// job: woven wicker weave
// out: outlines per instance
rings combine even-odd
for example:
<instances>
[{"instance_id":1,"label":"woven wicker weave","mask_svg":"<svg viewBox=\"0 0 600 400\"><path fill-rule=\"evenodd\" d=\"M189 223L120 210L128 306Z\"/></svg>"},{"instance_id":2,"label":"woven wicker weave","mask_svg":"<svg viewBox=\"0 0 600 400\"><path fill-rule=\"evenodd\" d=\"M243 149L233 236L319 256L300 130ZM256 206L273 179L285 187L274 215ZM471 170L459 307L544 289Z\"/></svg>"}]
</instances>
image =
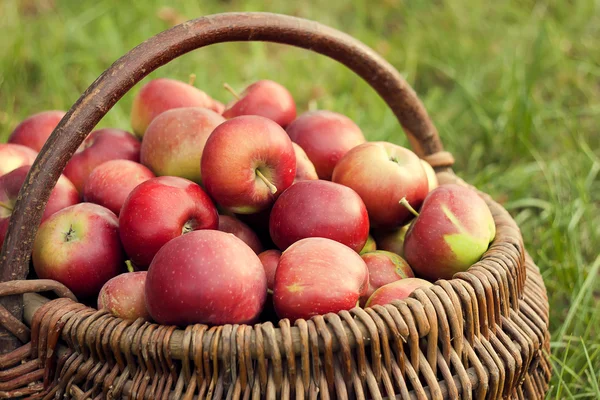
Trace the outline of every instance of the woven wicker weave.
<instances>
[{"instance_id":1,"label":"woven wicker weave","mask_svg":"<svg viewBox=\"0 0 600 400\"><path fill-rule=\"evenodd\" d=\"M395 69L363 44L340 32L310 21L267 13L236 13L211 16L189 21L153 37L122 57L91 85L57 127L34 163L15 209L1 255L0 324L7 330L0 337L2 349L20 342L22 346L0 357L0 398L95 398L274 399L303 398L342 399L543 398L550 380L548 317L548 299L539 271L524 248L520 230L507 211L485 194L478 192L491 208L498 234L483 258L467 271L413 293L409 299L367 309L358 308L290 323L286 320L252 326L230 325L211 327L196 325L181 329L138 321L125 321L78 303L66 288L54 281L25 280L32 245L45 203L64 166L85 137L116 102L147 74L182 54L218 42L258 40L289 44L322 53L348 66L372 86L390 106L407 133L414 151L436 168L440 182L466 184L451 171L452 156L444 151L436 130L420 101ZM51 301L29 293L52 290L60 297Z\"/></svg>"}]
</instances>

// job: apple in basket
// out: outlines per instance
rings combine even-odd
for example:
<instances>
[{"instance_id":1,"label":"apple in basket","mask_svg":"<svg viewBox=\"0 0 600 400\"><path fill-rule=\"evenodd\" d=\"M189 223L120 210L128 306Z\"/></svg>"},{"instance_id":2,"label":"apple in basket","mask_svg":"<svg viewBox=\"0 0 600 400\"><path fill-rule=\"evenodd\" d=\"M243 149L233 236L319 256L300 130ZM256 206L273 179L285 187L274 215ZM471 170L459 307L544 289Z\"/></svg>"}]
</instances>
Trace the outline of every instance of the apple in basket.
<instances>
[{"instance_id":1,"label":"apple in basket","mask_svg":"<svg viewBox=\"0 0 600 400\"><path fill-rule=\"evenodd\" d=\"M14 170L0 177L0 249L4 240L8 227L9 221L21 187L26 179L31 166L25 165ZM54 213L64 208L77 204L79 201L79 195L73 184L62 174L58 180L50 195L43 213L41 221L42 222L49 218Z\"/></svg>"},{"instance_id":2,"label":"apple in basket","mask_svg":"<svg viewBox=\"0 0 600 400\"><path fill-rule=\"evenodd\" d=\"M158 251L149 268L146 281L145 294L146 303L150 314L155 321L161 324L184 326L199 323L214 325L231 324L247 324L255 322L263 309L267 294L267 285L265 273L260 260L253 250L235 235L215 230L203 230L191 232L171 240Z\"/></svg>"},{"instance_id":3,"label":"apple in basket","mask_svg":"<svg viewBox=\"0 0 600 400\"><path fill-rule=\"evenodd\" d=\"M171 109L186 107L199 107L208 108L219 113L222 111L222 104L216 101L204 92L189 84L174 79L164 78L158 78L150 81L144 85L135 96L133 101L131 113L131 124L134 134L140 138L143 137L149 124L160 114Z\"/></svg>"},{"instance_id":4,"label":"apple in basket","mask_svg":"<svg viewBox=\"0 0 600 400\"><path fill-rule=\"evenodd\" d=\"M446 184L434 189L426 198L416 219L407 232L404 244L404 256L413 269L417 276L433 281L440 279L451 279L455 273L467 270L470 266L480 259L495 236L496 230L494 219L486 203L474 190L467 187L455 184Z\"/></svg>"},{"instance_id":5,"label":"apple in basket","mask_svg":"<svg viewBox=\"0 0 600 400\"><path fill-rule=\"evenodd\" d=\"M140 142L129 132L119 129L106 128L93 131L89 135L80 146L67 164L63 172L66 177L70 179L80 193L83 194L83 187L90 173L99 165L107 161L117 159L125 159L139 162L140 146Z\"/></svg>"},{"instance_id":6,"label":"apple in basket","mask_svg":"<svg viewBox=\"0 0 600 400\"><path fill-rule=\"evenodd\" d=\"M114 213L102 206L91 203L81 203L63 209L55 213L40 225L33 246L32 256L34 268L39 278L59 281L69 288L78 298L87 299L97 296L104 283L125 270L125 257L119 238L118 219Z\"/></svg>"},{"instance_id":7,"label":"apple in basket","mask_svg":"<svg viewBox=\"0 0 600 400\"><path fill-rule=\"evenodd\" d=\"M114 315L122 319L131 320L142 318L149 320L150 318L145 302L145 286L147 271L140 271L124 273L116 276L105 283L101 289L98 298L97 309L106 309Z\"/></svg>"},{"instance_id":8,"label":"apple in basket","mask_svg":"<svg viewBox=\"0 0 600 400\"><path fill-rule=\"evenodd\" d=\"M22 145L9 143L0 143L0 177L24 165L33 165L38 153L30 148Z\"/></svg>"},{"instance_id":9,"label":"apple in basket","mask_svg":"<svg viewBox=\"0 0 600 400\"><path fill-rule=\"evenodd\" d=\"M299 241L290 246L282 255L276 270L273 294L274 305L277 315L281 318L289 318L292 322L299 318L308 319L312 316L352 309L358 305L359 298L365 294L368 289L369 277L367 266L357 252L342 244L333 240L325 238L311 237Z\"/></svg>"},{"instance_id":10,"label":"apple in basket","mask_svg":"<svg viewBox=\"0 0 600 400\"><path fill-rule=\"evenodd\" d=\"M366 303L365 307L372 307L376 305L385 305L397 300L401 300L409 297L411 293L420 288L426 288L432 286L433 284L426 280L418 278L406 278L392 282L380 287L371 295Z\"/></svg>"},{"instance_id":11,"label":"apple in basket","mask_svg":"<svg viewBox=\"0 0 600 400\"><path fill-rule=\"evenodd\" d=\"M318 176L314 164L310 160L303 149L297 144L293 142L292 144L294 148L296 159L296 175L293 183L300 181L305 180L317 180Z\"/></svg>"},{"instance_id":12,"label":"apple in basket","mask_svg":"<svg viewBox=\"0 0 600 400\"><path fill-rule=\"evenodd\" d=\"M84 201L99 204L111 210L118 216L125 201L133 189L143 182L155 177L155 176L147 167L133 161L120 159L118 160L112 160L102 163L93 170L85 181L83 192L83 197Z\"/></svg>"},{"instance_id":13,"label":"apple in basket","mask_svg":"<svg viewBox=\"0 0 600 400\"><path fill-rule=\"evenodd\" d=\"M322 237L332 239L346 245L358 253L364 246L367 240L369 232L369 220L365 206L359 195L348 187L324 180L309 180L295 183L278 198L271 212L270 219L270 234L273 241L280 249L284 250L297 241L309 237Z\"/></svg>"},{"instance_id":14,"label":"apple in basket","mask_svg":"<svg viewBox=\"0 0 600 400\"><path fill-rule=\"evenodd\" d=\"M308 157L313 164L320 179L331 180L333 170L338 161L352 148L365 142L365 138L361 130L350 118L338 113L326 110L308 111L301 115L288 126L286 130L293 142L297 143L306 153Z\"/></svg>"},{"instance_id":15,"label":"apple in basket","mask_svg":"<svg viewBox=\"0 0 600 400\"><path fill-rule=\"evenodd\" d=\"M426 173L417 155L406 148L388 142L368 142L351 149L337 164L333 172L332 180L355 190L366 204L372 228L389 229L405 224L414 217L404 206L399 203L402 198L406 198L415 208L420 207L428 192L428 183Z\"/></svg>"},{"instance_id":16,"label":"apple in basket","mask_svg":"<svg viewBox=\"0 0 600 400\"><path fill-rule=\"evenodd\" d=\"M272 292L274 286L275 276L278 264L281 257L282 252L276 249L271 249L263 252L258 255L264 268L267 280L267 285L268 289Z\"/></svg>"},{"instance_id":17,"label":"apple in basket","mask_svg":"<svg viewBox=\"0 0 600 400\"><path fill-rule=\"evenodd\" d=\"M201 180L200 163L204 147L208 138L214 129L225 120L221 115L210 109L197 107L188 107L168 110L160 114L151 122L146 131L143 138L140 157L141 163L147 166L158 176L168 175L177 176L188 179L200 184Z\"/></svg>"},{"instance_id":18,"label":"apple in basket","mask_svg":"<svg viewBox=\"0 0 600 400\"><path fill-rule=\"evenodd\" d=\"M223 208L231 212L243 214L253 214L268 208L273 204L278 196L293 183L296 171L296 160L291 140L283 129L273 121L261 116L248 115L233 118L219 125L207 139L201 162L202 180L208 194Z\"/></svg>"},{"instance_id":19,"label":"apple in basket","mask_svg":"<svg viewBox=\"0 0 600 400\"><path fill-rule=\"evenodd\" d=\"M166 176L149 179L137 186L130 194L123 205L119 216L120 232L121 241L131 261L137 269L147 269L153 258L160 248L172 239L192 231L202 229L218 229L218 216L216 208L209 197L196 183L183 178Z\"/></svg>"},{"instance_id":20,"label":"apple in basket","mask_svg":"<svg viewBox=\"0 0 600 400\"><path fill-rule=\"evenodd\" d=\"M223 113L224 117L229 119L243 115L258 115L272 120L281 126L285 127L296 118L296 106L293 98L291 94L285 87L278 83L271 80L260 80L250 85L239 95L228 85L225 86L237 99L227 105L226 109Z\"/></svg>"},{"instance_id":21,"label":"apple in basket","mask_svg":"<svg viewBox=\"0 0 600 400\"><path fill-rule=\"evenodd\" d=\"M402 279L415 277L412 269L404 259L398 255L387 251L378 250L371 252L365 253L361 255L366 264L369 271L369 288L365 295L361 297L361 306L363 306L371 295L379 288L389 283Z\"/></svg>"},{"instance_id":22,"label":"apple in basket","mask_svg":"<svg viewBox=\"0 0 600 400\"><path fill-rule=\"evenodd\" d=\"M53 131L66 113L60 110L51 110L37 113L30 116L21 122L13 131L9 137L8 143L18 144L29 147L37 152L39 152Z\"/></svg>"}]
</instances>

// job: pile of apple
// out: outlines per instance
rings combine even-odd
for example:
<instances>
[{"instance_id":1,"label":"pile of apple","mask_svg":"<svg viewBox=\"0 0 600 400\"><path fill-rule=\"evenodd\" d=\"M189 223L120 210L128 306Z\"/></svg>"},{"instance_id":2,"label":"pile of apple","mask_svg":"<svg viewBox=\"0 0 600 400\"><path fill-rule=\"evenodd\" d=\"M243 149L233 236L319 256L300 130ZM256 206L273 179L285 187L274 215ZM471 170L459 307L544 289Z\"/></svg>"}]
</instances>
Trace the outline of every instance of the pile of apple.
<instances>
[{"instance_id":1,"label":"pile of apple","mask_svg":"<svg viewBox=\"0 0 600 400\"><path fill-rule=\"evenodd\" d=\"M33 247L32 259L35 276L62 282L82 300L126 319L142 318L169 325L254 323L269 318L299 319L353 308L385 304L409 296L412 291L465 270L481 258L496 234L494 220L485 202L471 189L457 185L439 185L433 169L409 149L387 142L367 142L360 128L349 118L333 111L309 111L297 117L295 101L288 90L274 81L261 80L248 87L226 106L188 83L162 78L149 81L136 93L131 114L133 133L118 129L93 130L70 160L50 196ZM4 238L17 195L37 154L65 112L49 111L32 115L16 127L7 144L0 144L0 245Z\"/></svg>"}]
</instances>

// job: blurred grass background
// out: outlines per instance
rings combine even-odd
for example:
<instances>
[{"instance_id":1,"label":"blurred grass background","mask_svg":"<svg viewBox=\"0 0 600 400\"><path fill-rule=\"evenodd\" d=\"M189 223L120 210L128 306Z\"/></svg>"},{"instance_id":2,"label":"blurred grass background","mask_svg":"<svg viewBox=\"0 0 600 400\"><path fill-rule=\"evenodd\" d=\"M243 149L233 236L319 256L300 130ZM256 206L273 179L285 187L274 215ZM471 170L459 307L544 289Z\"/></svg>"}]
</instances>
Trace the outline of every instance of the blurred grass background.
<instances>
[{"instance_id":1,"label":"blurred grass background","mask_svg":"<svg viewBox=\"0 0 600 400\"><path fill-rule=\"evenodd\" d=\"M0 141L4 141L18 122L30 114L47 109L68 109L95 78L133 46L178 22L208 14L231 11L271 11L313 19L349 33L378 51L404 75L424 102L448 149L456 156L456 173L503 203L521 226L526 246L541 269L550 295L553 377L548 398L600 399L600 180L600 39L600 2L596 0L562 1L413 1L403 0L303 1L248 0L210 1L144 1L4 0L0 2ZM183 56L150 75L148 79L164 75L185 81L192 72L197 76L196 85L224 103L231 97L222 87L224 81L239 89L255 80L267 78L280 82L294 93L300 112L313 100L320 107L344 113L359 123L369 140L387 140L407 145L400 126L373 90L336 62L300 49L261 43L218 44ZM112 109L100 125L130 129L129 110L137 86Z\"/></svg>"}]
</instances>

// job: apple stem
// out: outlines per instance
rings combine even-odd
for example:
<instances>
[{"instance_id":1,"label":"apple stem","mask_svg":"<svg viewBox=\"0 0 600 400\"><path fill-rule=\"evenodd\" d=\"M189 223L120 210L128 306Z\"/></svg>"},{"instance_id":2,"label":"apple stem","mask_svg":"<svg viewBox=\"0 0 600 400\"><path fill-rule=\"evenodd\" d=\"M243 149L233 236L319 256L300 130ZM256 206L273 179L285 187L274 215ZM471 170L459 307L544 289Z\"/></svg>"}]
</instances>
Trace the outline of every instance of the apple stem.
<instances>
[{"instance_id":1,"label":"apple stem","mask_svg":"<svg viewBox=\"0 0 600 400\"><path fill-rule=\"evenodd\" d=\"M238 100L240 99L240 95L227 83L224 83L224 88L228 91Z\"/></svg>"},{"instance_id":2,"label":"apple stem","mask_svg":"<svg viewBox=\"0 0 600 400\"><path fill-rule=\"evenodd\" d=\"M402 205L408 209L411 213L417 217L419 216L419 214L409 203L406 198L407 197L404 197L398 202Z\"/></svg>"},{"instance_id":3,"label":"apple stem","mask_svg":"<svg viewBox=\"0 0 600 400\"><path fill-rule=\"evenodd\" d=\"M271 289L267 289L267 293L272 295L273 294L273 290Z\"/></svg>"},{"instance_id":4,"label":"apple stem","mask_svg":"<svg viewBox=\"0 0 600 400\"><path fill-rule=\"evenodd\" d=\"M134 268L132 263L131 260L126 260L126 263L125 261L127 268L128 272L134 272Z\"/></svg>"},{"instance_id":5,"label":"apple stem","mask_svg":"<svg viewBox=\"0 0 600 400\"><path fill-rule=\"evenodd\" d=\"M256 171L257 176L261 179L263 180L263 181L267 186L270 190L272 194L274 194L278 191L277 190L276 186L271 183L262 173L258 168Z\"/></svg>"},{"instance_id":6,"label":"apple stem","mask_svg":"<svg viewBox=\"0 0 600 400\"><path fill-rule=\"evenodd\" d=\"M193 73L189 75L188 85L193 86L196 80L196 74Z\"/></svg>"},{"instance_id":7,"label":"apple stem","mask_svg":"<svg viewBox=\"0 0 600 400\"><path fill-rule=\"evenodd\" d=\"M13 209L9 204L2 202L0 202L0 207L4 208L12 212L13 210Z\"/></svg>"}]
</instances>

